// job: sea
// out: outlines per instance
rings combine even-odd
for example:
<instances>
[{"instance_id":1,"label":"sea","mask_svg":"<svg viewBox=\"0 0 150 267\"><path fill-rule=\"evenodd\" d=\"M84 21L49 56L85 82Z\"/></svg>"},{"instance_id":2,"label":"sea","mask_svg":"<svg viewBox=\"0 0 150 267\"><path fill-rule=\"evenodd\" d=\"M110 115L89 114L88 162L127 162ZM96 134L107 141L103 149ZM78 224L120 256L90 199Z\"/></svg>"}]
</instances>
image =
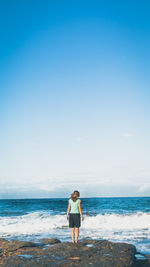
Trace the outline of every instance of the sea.
<instances>
[{"instance_id":1,"label":"sea","mask_svg":"<svg viewBox=\"0 0 150 267\"><path fill-rule=\"evenodd\" d=\"M80 230L79 241L84 238L101 239L105 239L116 242L125 242L136 245L137 251L143 253L150 254L150 197L129 197L99 198L81 198L81 205L84 218ZM45 199L4 199L0 200L0 237L10 240L12 239L39 242L39 239L44 238L57 238L63 241L67 241L71 242L70 230L68 226L68 222L66 218L66 213L68 205L68 198L49 198Z\"/></svg>"}]
</instances>

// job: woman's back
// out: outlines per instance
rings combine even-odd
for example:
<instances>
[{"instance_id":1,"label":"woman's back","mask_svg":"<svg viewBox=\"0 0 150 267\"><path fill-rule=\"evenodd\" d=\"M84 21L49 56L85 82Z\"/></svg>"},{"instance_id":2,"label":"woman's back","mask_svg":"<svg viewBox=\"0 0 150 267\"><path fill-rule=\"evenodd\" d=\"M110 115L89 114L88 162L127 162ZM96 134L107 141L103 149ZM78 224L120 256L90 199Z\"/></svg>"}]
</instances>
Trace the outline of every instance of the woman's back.
<instances>
[{"instance_id":1,"label":"woman's back","mask_svg":"<svg viewBox=\"0 0 150 267\"><path fill-rule=\"evenodd\" d=\"M70 202L71 209L70 213L79 213L79 207L78 206L81 201L82 200L78 199L75 201L74 201L71 199L69 199L69 204Z\"/></svg>"}]
</instances>

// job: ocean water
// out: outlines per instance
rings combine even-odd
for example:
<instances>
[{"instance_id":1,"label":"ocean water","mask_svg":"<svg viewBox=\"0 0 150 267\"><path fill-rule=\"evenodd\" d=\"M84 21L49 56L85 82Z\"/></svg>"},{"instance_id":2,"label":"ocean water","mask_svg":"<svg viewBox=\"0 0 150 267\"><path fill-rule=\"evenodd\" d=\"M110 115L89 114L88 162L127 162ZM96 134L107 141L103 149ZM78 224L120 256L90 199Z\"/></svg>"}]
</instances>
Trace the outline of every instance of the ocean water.
<instances>
[{"instance_id":1,"label":"ocean water","mask_svg":"<svg viewBox=\"0 0 150 267\"><path fill-rule=\"evenodd\" d=\"M138 198L81 198L81 203L84 219L81 226L79 240L83 238L94 238L92 239L100 238L118 242L127 242L136 245L138 251L141 252L150 254L150 197L144 197ZM7 239L30 240L37 242L41 238L47 238L54 237L58 238L62 241L71 241L70 232L66 218L66 213L69 199L62 198L52 199L28 199L16 200L12 199L8 200L0 200L0 236Z\"/></svg>"}]
</instances>

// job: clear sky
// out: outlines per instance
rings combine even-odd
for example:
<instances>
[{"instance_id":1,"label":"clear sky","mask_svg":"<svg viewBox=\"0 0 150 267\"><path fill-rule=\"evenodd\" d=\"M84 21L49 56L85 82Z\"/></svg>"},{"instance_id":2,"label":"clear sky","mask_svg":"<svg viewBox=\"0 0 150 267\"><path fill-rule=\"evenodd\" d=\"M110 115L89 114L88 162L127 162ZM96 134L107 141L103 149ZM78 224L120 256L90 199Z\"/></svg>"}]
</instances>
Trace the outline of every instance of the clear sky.
<instances>
[{"instance_id":1,"label":"clear sky","mask_svg":"<svg viewBox=\"0 0 150 267\"><path fill-rule=\"evenodd\" d=\"M150 0L97 1L79 0L50 0L9 0L0 2L0 198L31 197L67 197L71 191L77 189L81 192L81 196L149 196L150 192L150 38Z\"/></svg>"}]
</instances>

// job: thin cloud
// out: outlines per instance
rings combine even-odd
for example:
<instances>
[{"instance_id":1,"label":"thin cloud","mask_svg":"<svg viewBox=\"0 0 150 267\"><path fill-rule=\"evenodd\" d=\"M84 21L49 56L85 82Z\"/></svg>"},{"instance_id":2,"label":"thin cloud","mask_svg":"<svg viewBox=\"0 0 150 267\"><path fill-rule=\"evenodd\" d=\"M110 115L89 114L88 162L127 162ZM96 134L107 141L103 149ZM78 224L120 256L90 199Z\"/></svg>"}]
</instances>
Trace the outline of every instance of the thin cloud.
<instances>
[{"instance_id":1,"label":"thin cloud","mask_svg":"<svg viewBox=\"0 0 150 267\"><path fill-rule=\"evenodd\" d=\"M129 132L123 134L123 136L127 138L130 137L134 136L133 135L132 133L127 133Z\"/></svg>"},{"instance_id":2,"label":"thin cloud","mask_svg":"<svg viewBox=\"0 0 150 267\"><path fill-rule=\"evenodd\" d=\"M141 185L140 186L138 190L138 192L142 193L150 191L150 183L145 183Z\"/></svg>"},{"instance_id":3,"label":"thin cloud","mask_svg":"<svg viewBox=\"0 0 150 267\"><path fill-rule=\"evenodd\" d=\"M85 136L77 136L76 138L76 142L80 143L81 142L85 141L87 138L86 134Z\"/></svg>"}]
</instances>

